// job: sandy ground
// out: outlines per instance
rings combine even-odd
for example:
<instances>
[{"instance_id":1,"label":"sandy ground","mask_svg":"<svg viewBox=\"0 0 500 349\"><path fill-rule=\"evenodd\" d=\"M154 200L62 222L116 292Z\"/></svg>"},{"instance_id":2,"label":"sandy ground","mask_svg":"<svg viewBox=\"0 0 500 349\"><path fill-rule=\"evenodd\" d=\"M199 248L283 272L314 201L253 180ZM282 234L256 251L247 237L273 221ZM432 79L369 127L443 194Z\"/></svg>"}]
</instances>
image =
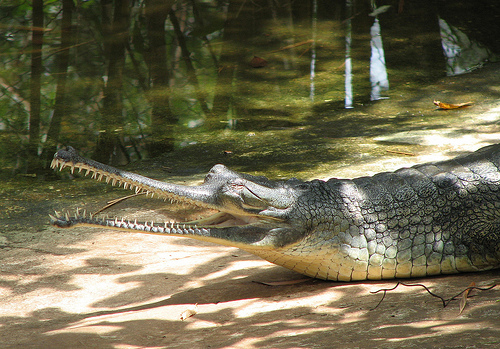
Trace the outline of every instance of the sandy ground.
<instances>
[{"instance_id":1,"label":"sandy ground","mask_svg":"<svg viewBox=\"0 0 500 349\"><path fill-rule=\"evenodd\" d=\"M269 263L239 250L186 239L85 228L62 230L48 226L48 219L23 229L19 222L38 216L46 217L53 205L47 203L34 206L0 225L0 348L9 348L336 348L500 348L500 285L488 291L472 291L462 312L460 298L449 303L447 307L421 287L400 287L387 293L381 303L383 293L371 292L394 287L397 281L341 283L308 279L300 283L270 286L260 283L304 279L300 275ZM419 162L447 148L452 153L465 149L474 150L499 138L500 107L489 94L490 106L480 105L463 116L468 128L474 128L474 119L480 132L471 139L469 131L457 137L452 131L464 126L453 125L439 133L439 142L409 161L391 154L369 169L375 171L388 165L404 165L403 161ZM402 282L424 284L435 294L449 299L473 284L480 287L500 284L500 271L435 277ZM419 143L436 141L428 133L415 132L403 136ZM84 204L84 197L67 198L71 207ZM23 203L11 197L5 197L13 211ZM362 169L352 166L345 169L345 176L355 175ZM141 207L137 214L148 213L149 208ZM381 142L393 140L402 135L395 134ZM46 192L47 200L54 194Z\"/></svg>"},{"instance_id":2,"label":"sandy ground","mask_svg":"<svg viewBox=\"0 0 500 349\"><path fill-rule=\"evenodd\" d=\"M59 230L47 227L32 241L2 251L0 307L0 347L5 348L330 348L334 347L355 348L500 348L500 287L487 291L473 291L460 315L460 298L444 308L440 299L433 297L421 287L400 287L388 292L378 308L383 294L371 292L394 287L397 281L369 282L345 284L310 279L298 284L269 286L258 283L304 279L299 275L261 260L240 250L179 238L86 229ZM500 272L491 272L410 280L403 282L424 284L434 293L450 299L472 284L484 286L500 283Z\"/></svg>"}]
</instances>

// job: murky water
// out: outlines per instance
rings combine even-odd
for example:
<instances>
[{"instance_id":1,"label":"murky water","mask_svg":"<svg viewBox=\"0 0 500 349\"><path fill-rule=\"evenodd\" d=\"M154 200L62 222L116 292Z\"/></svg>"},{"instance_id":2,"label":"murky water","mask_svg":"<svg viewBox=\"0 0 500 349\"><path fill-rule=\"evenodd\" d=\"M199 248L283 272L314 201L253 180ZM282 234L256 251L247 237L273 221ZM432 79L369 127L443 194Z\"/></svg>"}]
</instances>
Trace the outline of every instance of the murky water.
<instances>
[{"instance_id":1,"label":"murky water","mask_svg":"<svg viewBox=\"0 0 500 349\"><path fill-rule=\"evenodd\" d=\"M439 100L458 103L472 101L479 105L494 104L498 97L495 61L494 47L485 44L491 37L478 41L477 33L486 31L478 27L475 35L469 35L457 28L467 29L457 20L459 11L465 24L468 20L467 7L454 7L451 14L444 8L437 9L427 2L396 9L390 6L369 7L353 2L327 4L320 1L312 3L304 13L264 20L252 20L247 34L249 46L236 46L234 50L242 50L247 54L248 64L240 67L232 89L232 103L223 122L227 130L211 132L202 127L188 127L199 125L193 116L186 117L177 152L163 156L166 161L182 161L173 172L188 173L205 172L213 162L221 162L242 171L269 175L275 178L299 177L304 178L333 176L338 169L386 155L386 149L417 155L420 150L432 148L439 153L438 141L445 147L450 145L430 130L444 131L451 127L460 128L466 109L449 112L437 111L432 101ZM426 133L426 138L434 138L435 142L400 139L397 135L418 131ZM252 56L265 60L265 64L252 67ZM475 128L474 121L469 119L467 129ZM396 165L406 165L406 161L395 161ZM472 113L484 112L475 106ZM293 24L283 24L288 17ZM474 72L468 76L459 73ZM489 120L493 126L497 120Z\"/></svg>"}]
</instances>

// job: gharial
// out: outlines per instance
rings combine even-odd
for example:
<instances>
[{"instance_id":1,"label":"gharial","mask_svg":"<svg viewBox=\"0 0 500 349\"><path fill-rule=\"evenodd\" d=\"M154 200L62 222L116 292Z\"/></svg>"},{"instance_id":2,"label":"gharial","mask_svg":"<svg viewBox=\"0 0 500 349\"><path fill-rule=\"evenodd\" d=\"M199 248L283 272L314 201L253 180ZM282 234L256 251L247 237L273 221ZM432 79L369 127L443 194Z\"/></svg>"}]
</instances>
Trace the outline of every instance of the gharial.
<instances>
[{"instance_id":1,"label":"gharial","mask_svg":"<svg viewBox=\"0 0 500 349\"><path fill-rule=\"evenodd\" d=\"M52 167L84 170L94 178L142 191L162 198L217 210L217 214L195 221L178 224L142 223L83 214L78 210L74 215L58 214L51 216L52 224L59 227L87 225L187 237L240 248L278 265L315 278L344 281L416 277L431 275L478 271L500 267L500 143L447 161L428 163L368 177L345 179L315 180L304 182L294 179L283 181L272 181L267 178L234 172L221 165L215 165L208 173L203 183L197 186L186 186L167 183L117 169L82 157L71 147L58 151L54 156Z\"/></svg>"}]
</instances>

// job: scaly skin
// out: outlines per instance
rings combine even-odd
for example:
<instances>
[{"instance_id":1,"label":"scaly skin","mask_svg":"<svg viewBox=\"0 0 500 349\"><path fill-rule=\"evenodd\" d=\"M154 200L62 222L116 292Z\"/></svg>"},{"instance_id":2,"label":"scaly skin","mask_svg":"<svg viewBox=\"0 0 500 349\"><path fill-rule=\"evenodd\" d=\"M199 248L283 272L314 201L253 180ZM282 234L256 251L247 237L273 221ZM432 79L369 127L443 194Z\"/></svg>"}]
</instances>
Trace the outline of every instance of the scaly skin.
<instances>
[{"instance_id":1,"label":"scaly skin","mask_svg":"<svg viewBox=\"0 0 500 349\"><path fill-rule=\"evenodd\" d=\"M234 172L221 165L214 166L201 185L192 187L165 183L118 169L81 157L70 147L55 154L52 167L86 170L98 179L102 179L170 200L218 210L219 214L198 221L181 224L142 223L89 216L80 213L51 216L52 224L61 227L85 225L176 236L183 236L240 248L281 266L312 277L331 280L350 281L356 280L402 278L485 270L500 267L500 145L494 145L448 161L424 164L391 172L348 180L343 179L317 180L302 182L296 179L277 182L268 179Z\"/></svg>"}]
</instances>

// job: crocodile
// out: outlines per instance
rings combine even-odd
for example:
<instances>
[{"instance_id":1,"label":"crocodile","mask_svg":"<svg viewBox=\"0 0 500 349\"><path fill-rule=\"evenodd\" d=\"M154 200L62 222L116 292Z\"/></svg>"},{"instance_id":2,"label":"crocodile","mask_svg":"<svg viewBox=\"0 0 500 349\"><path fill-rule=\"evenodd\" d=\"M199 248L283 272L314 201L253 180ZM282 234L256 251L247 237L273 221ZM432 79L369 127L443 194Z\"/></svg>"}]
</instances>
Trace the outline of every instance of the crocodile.
<instances>
[{"instance_id":1,"label":"crocodile","mask_svg":"<svg viewBox=\"0 0 500 349\"><path fill-rule=\"evenodd\" d=\"M57 213L51 216L51 223L55 226L65 228L82 225L173 236L182 236L243 249L268 261L311 277L328 280L348 281L419 277L434 275L481 271L500 267L500 143L450 160L422 164L389 172L352 179L338 179L303 181L294 178L284 181L273 181L263 177L235 172L220 164L214 166L199 186L187 186L164 182L119 169L82 157L70 146L55 153L51 166L60 170L67 167L73 172L77 169L96 179L161 198L168 202L178 202L217 211L213 215L193 221L181 223L140 222L88 214L78 210L74 213Z\"/></svg>"}]
</instances>

